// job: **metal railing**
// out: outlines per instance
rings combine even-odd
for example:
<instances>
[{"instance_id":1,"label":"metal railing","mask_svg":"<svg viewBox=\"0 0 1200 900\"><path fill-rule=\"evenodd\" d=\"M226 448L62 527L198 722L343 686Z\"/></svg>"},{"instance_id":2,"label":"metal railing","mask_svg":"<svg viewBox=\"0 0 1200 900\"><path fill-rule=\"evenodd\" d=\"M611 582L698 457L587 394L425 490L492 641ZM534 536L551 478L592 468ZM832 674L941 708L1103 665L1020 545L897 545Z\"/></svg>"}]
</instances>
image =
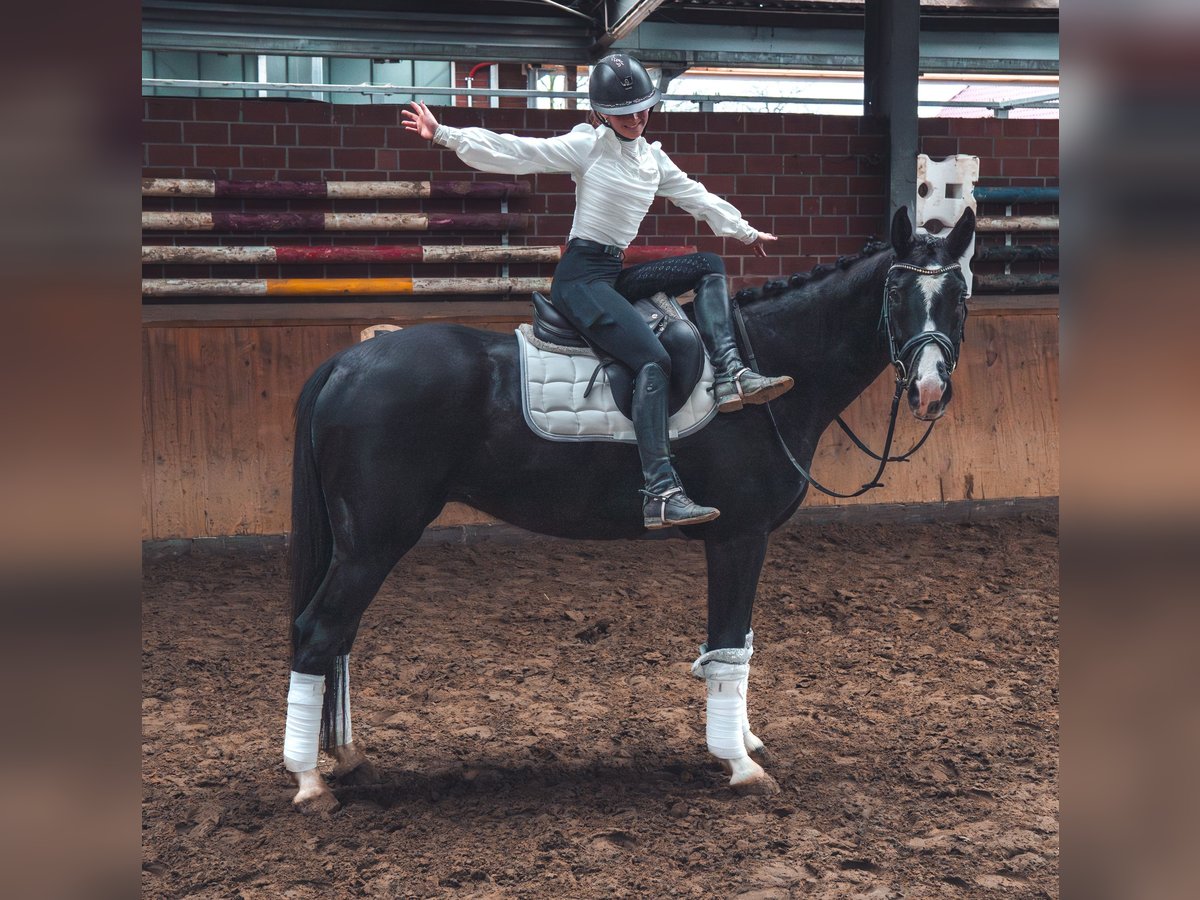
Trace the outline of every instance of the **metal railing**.
<instances>
[{"instance_id":1,"label":"metal railing","mask_svg":"<svg viewBox=\"0 0 1200 900\"><path fill-rule=\"evenodd\" d=\"M587 92L578 92L520 89L497 89L385 84L316 84L312 83L224 81L185 79L142 78L142 88L186 88L255 91L298 92L313 94L407 95L523 98L528 99L569 99L587 101ZM663 101L696 103L703 110L711 110L713 104L732 102L761 104L862 106L861 98L831 98L760 95L666 94ZM1006 117L1009 110L1016 108L1059 108L1059 95L1055 93L1036 97L997 101L917 100L919 107L974 108L992 110L997 117Z\"/></svg>"}]
</instances>

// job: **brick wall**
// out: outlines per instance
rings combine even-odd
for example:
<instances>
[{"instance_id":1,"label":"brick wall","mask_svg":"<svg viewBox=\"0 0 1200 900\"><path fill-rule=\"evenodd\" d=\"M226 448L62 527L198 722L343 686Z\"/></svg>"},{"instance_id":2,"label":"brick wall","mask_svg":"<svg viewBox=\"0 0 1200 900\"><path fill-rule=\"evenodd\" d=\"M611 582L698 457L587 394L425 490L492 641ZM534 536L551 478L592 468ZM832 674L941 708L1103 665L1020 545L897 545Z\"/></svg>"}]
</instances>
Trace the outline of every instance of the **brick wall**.
<instances>
[{"instance_id":1,"label":"brick wall","mask_svg":"<svg viewBox=\"0 0 1200 900\"><path fill-rule=\"evenodd\" d=\"M692 244L723 256L736 290L857 252L869 236L883 237L885 140L877 124L849 117L721 113L665 113L652 116L649 131L683 170L732 202L755 227L780 236L768 259L754 257L737 241L717 237L685 213L660 200L653 205L637 242L652 244ZM420 142L402 128L399 105L332 105L308 101L145 98L143 176L240 180L492 180L505 177L473 172L449 152ZM921 151L937 158L961 152L980 156L984 185L1057 185L1058 122L1054 120L922 119ZM498 265L449 265L145 267L145 277L495 276L501 273ZM510 200L510 211L529 214L530 229L509 236L513 244L559 244L565 241L573 210L573 182L565 175L520 176L534 185L531 197ZM585 116L577 111L442 108L435 111L448 125L474 125L532 136L547 136L568 130ZM416 209L412 203L353 201L198 200L146 198L143 209L372 212ZM361 243L495 243L495 235L385 233L270 235L269 243L334 244ZM147 242L190 244L262 244L261 235L146 235ZM426 200L420 208L430 211L495 211L498 202ZM551 266L512 265L511 275L550 275ZM1043 206L1014 212L1055 212ZM1003 237L991 236L980 240L1003 243Z\"/></svg>"}]
</instances>

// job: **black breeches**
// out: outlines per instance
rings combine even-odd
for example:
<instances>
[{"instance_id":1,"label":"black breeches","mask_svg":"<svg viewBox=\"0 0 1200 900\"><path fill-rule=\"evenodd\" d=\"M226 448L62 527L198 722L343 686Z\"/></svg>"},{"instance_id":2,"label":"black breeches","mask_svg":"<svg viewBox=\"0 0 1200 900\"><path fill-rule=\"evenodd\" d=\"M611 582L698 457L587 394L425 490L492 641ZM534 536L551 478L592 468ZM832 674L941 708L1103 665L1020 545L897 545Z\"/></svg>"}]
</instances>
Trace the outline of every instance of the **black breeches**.
<instances>
[{"instance_id":1,"label":"black breeches","mask_svg":"<svg viewBox=\"0 0 1200 900\"><path fill-rule=\"evenodd\" d=\"M645 298L661 291L673 297L695 289L702 277L712 274L725 275L725 268L720 257L713 253L701 252L688 255L655 260L629 267L621 272L614 285L616 291L631 301Z\"/></svg>"},{"instance_id":2,"label":"black breeches","mask_svg":"<svg viewBox=\"0 0 1200 900\"><path fill-rule=\"evenodd\" d=\"M593 248L570 244L555 272L552 290L552 302L596 348L627 366L635 373L650 363L658 364L668 376L671 370L670 358L657 337L634 309L630 301L613 287L621 274L621 261Z\"/></svg>"}]
</instances>

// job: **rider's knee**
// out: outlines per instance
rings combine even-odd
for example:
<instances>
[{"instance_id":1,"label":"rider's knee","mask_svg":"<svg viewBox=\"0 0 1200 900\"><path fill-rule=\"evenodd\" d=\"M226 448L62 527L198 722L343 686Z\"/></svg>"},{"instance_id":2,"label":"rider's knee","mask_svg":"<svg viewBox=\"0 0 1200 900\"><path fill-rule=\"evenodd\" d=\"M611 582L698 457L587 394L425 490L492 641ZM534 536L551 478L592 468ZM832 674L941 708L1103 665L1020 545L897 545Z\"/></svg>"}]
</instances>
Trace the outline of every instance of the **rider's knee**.
<instances>
[{"instance_id":1,"label":"rider's knee","mask_svg":"<svg viewBox=\"0 0 1200 900\"><path fill-rule=\"evenodd\" d=\"M704 271L704 275L714 274L724 276L726 273L723 261L719 255L709 252L699 252L694 255L697 263Z\"/></svg>"}]
</instances>

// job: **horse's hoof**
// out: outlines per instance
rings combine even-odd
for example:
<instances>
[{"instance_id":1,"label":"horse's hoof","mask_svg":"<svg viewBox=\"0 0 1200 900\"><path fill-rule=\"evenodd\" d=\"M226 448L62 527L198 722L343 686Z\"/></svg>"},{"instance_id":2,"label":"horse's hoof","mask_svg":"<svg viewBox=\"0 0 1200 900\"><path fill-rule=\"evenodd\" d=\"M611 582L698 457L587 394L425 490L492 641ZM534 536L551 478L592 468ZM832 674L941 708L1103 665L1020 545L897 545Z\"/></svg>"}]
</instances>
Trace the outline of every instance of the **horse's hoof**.
<instances>
[{"instance_id":1,"label":"horse's hoof","mask_svg":"<svg viewBox=\"0 0 1200 900\"><path fill-rule=\"evenodd\" d=\"M755 778L735 783L731 781L730 786L739 796L771 796L780 793L781 789L777 782L769 773L763 771Z\"/></svg>"},{"instance_id":2,"label":"horse's hoof","mask_svg":"<svg viewBox=\"0 0 1200 900\"><path fill-rule=\"evenodd\" d=\"M332 773L333 778L346 785L372 785L381 783L380 773L373 763L366 759L362 759L358 763L345 768L335 767Z\"/></svg>"},{"instance_id":3,"label":"horse's hoof","mask_svg":"<svg viewBox=\"0 0 1200 900\"><path fill-rule=\"evenodd\" d=\"M773 758L767 749L764 744L759 743L758 747L747 747L748 754L758 765L766 766L771 763Z\"/></svg>"},{"instance_id":4,"label":"horse's hoof","mask_svg":"<svg viewBox=\"0 0 1200 900\"><path fill-rule=\"evenodd\" d=\"M300 787L292 802L296 810L305 814L327 814L337 809L340 804L326 784L316 768L308 771L292 774L295 780Z\"/></svg>"}]
</instances>

